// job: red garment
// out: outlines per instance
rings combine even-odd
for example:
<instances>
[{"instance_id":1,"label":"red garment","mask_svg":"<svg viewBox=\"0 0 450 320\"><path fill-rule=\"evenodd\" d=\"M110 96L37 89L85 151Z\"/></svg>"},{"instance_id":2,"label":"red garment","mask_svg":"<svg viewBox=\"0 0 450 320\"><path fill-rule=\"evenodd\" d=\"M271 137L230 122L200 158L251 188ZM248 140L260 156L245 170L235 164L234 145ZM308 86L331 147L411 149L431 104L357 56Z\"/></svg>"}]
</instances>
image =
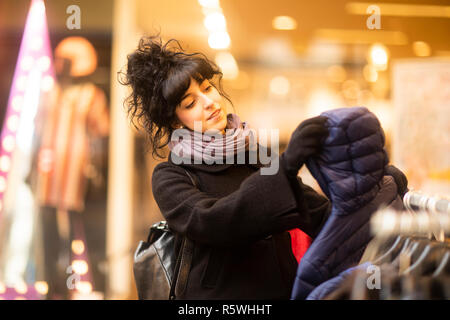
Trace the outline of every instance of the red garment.
<instances>
[{"instance_id":1,"label":"red garment","mask_svg":"<svg viewBox=\"0 0 450 320\"><path fill-rule=\"evenodd\" d=\"M295 257L299 264L301 259L308 249L312 242L312 239L306 234L302 231L300 229L296 228L288 231L290 233L292 250Z\"/></svg>"}]
</instances>

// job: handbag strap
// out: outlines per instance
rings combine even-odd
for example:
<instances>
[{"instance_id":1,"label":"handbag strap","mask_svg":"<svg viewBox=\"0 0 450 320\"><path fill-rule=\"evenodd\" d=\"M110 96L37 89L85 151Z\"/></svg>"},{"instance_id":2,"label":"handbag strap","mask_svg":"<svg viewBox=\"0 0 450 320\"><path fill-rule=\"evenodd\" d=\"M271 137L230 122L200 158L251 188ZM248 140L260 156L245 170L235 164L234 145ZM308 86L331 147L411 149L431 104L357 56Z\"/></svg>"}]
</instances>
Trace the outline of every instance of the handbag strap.
<instances>
[{"instance_id":1,"label":"handbag strap","mask_svg":"<svg viewBox=\"0 0 450 320\"><path fill-rule=\"evenodd\" d=\"M194 246L192 241L186 237L184 237L183 240L180 253L176 263L175 268L174 278L171 284L169 300L174 300L178 296L182 296L187 286L188 278L193 256ZM198 188L198 186L191 174L185 169L184 169L186 173L189 177L193 185Z\"/></svg>"}]
</instances>

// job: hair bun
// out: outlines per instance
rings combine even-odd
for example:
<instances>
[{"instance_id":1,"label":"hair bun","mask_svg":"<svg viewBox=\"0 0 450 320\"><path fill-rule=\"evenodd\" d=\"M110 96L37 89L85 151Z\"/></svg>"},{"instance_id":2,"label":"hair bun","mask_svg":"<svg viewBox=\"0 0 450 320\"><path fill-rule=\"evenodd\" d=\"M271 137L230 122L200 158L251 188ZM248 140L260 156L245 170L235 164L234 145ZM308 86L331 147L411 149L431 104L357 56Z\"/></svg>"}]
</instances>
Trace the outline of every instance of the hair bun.
<instances>
[{"instance_id":1,"label":"hair bun","mask_svg":"<svg viewBox=\"0 0 450 320\"><path fill-rule=\"evenodd\" d=\"M162 39L158 36L149 36L141 38L139 44L137 52L141 53L140 57L147 61L148 63L155 64L155 67L159 67L161 71L165 71L176 64L177 56L183 49L180 44L177 40L172 39L163 44ZM179 52L176 47L168 47L173 40L178 44Z\"/></svg>"},{"instance_id":2,"label":"hair bun","mask_svg":"<svg viewBox=\"0 0 450 320\"><path fill-rule=\"evenodd\" d=\"M185 53L179 42L173 38L163 44L160 35L142 37L136 50L127 56L128 60L126 72L119 72L119 83L130 86L132 91L125 101L132 123L136 125L136 121L143 126L148 133L151 141L153 154L158 153L168 142L162 138L167 138L172 130L172 125L177 119L175 111L193 78L199 84L208 79L212 85L216 87L215 80L219 85L219 93L229 100L221 88L220 82L222 74L219 68L202 53Z\"/></svg>"}]
</instances>

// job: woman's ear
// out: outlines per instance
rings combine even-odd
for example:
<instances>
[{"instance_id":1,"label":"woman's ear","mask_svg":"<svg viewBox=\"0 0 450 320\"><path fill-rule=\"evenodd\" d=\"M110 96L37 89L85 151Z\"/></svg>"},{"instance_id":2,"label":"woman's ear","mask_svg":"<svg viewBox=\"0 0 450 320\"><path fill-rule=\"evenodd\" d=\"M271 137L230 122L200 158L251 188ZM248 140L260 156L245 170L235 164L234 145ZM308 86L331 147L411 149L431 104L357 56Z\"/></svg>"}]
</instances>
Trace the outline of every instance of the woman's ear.
<instances>
[{"instance_id":1,"label":"woman's ear","mask_svg":"<svg viewBox=\"0 0 450 320\"><path fill-rule=\"evenodd\" d=\"M174 129L178 129L183 128L183 125L178 121L180 120L177 120L173 122L172 127Z\"/></svg>"}]
</instances>

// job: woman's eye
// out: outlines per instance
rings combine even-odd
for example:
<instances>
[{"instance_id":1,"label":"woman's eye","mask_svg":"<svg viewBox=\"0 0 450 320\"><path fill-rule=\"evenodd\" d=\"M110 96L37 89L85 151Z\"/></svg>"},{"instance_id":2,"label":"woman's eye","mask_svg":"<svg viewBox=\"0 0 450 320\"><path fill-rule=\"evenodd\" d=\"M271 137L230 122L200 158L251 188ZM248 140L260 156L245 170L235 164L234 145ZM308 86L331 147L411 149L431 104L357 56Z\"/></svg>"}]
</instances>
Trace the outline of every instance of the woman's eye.
<instances>
[{"instance_id":1,"label":"woman's eye","mask_svg":"<svg viewBox=\"0 0 450 320\"><path fill-rule=\"evenodd\" d=\"M195 99L193 102L186 106L184 107L187 109L188 109L192 107L193 107L194 103L195 105Z\"/></svg>"},{"instance_id":2,"label":"woman's eye","mask_svg":"<svg viewBox=\"0 0 450 320\"><path fill-rule=\"evenodd\" d=\"M213 87L211 86L209 86L204 90L208 91Z\"/></svg>"}]
</instances>

